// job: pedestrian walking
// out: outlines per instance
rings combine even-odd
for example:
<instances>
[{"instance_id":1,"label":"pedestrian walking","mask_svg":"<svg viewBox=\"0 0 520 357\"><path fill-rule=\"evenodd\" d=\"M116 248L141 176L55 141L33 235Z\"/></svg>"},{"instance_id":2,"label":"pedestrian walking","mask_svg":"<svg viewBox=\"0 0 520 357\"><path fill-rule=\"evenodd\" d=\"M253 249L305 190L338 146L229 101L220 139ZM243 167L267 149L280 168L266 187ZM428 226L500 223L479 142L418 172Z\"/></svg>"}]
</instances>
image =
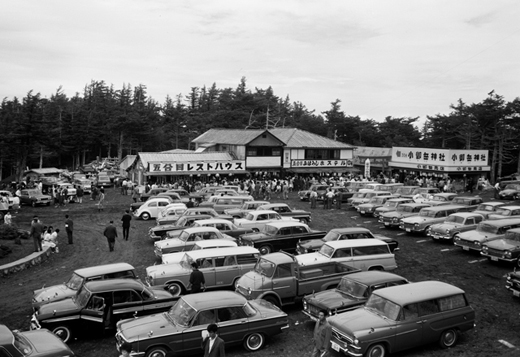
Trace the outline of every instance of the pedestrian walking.
<instances>
[{"instance_id":1,"label":"pedestrian walking","mask_svg":"<svg viewBox=\"0 0 520 357\"><path fill-rule=\"evenodd\" d=\"M317 193L315 189L313 189L310 194L310 198L311 208L312 209L316 208L317 200Z\"/></svg>"},{"instance_id":2,"label":"pedestrian walking","mask_svg":"<svg viewBox=\"0 0 520 357\"><path fill-rule=\"evenodd\" d=\"M127 241L128 241L129 237L130 223L132 219L132 217L129 213L129 210L126 210L121 220L122 221L123 235L123 239Z\"/></svg>"},{"instance_id":3,"label":"pedestrian walking","mask_svg":"<svg viewBox=\"0 0 520 357\"><path fill-rule=\"evenodd\" d=\"M78 186L77 190L76 191L77 202L80 203L82 203L83 198L84 194L84 191L82 187Z\"/></svg>"},{"instance_id":4,"label":"pedestrian walking","mask_svg":"<svg viewBox=\"0 0 520 357\"><path fill-rule=\"evenodd\" d=\"M139 190L137 186L135 187L134 188L132 192L132 196L131 196L133 200L134 204L135 203L138 201L139 195Z\"/></svg>"},{"instance_id":5,"label":"pedestrian walking","mask_svg":"<svg viewBox=\"0 0 520 357\"><path fill-rule=\"evenodd\" d=\"M193 270L190 276L188 287L188 291L189 290L193 293L197 293L201 291L201 288L205 290L205 279L203 273L198 269L198 265L195 261L191 265Z\"/></svg>"},{"instance_id":6,"label":"pedestrian walking","mask_svg":"<svg viewBox=\"0 0 520 357\"><path fill-rule=\"evenodd\" d=\"M113 225L113 221L110 221L103 233L103 234L107 239L110 253L114 251L115 241L115 240L118 236L116 227Z\"/></svg>"},{"instance_id":7,"label":"pedestrian walking","mask_svg":"<svg viewBox=\"0 0 520 357\"><path fill-rule=\"evenodd\" d=\"M329 343L330 345L331 333L331 327L326 319L327 311L323 309L318 313L318 319L316 322L313 334L314 346L311 357L325 357L329 355L328 348Z\"/></svg>"},{"instance_id":8,"label":"pedestrian walking","mask_svg":"<svg viewBox=\"0 0 520 357\"><path fill-rule=\"evenodd\" d=\"M203 338L202 344L202 348L204 352L204 357L225 357L225 343L218 335L218 326L213 323L208 325L207 329L208 335Z\"/></svg>"},{"instance_id":9,"label":"pedestrian walking","mask_svg":"<svg viewBox=\"0 0 520 357\"><path fill-rule=\"evenodd\" d=\"M70 219L68 214L66 215L65 216L65 229L67 234L68 240L68 244L73 244L73 223L72 219Z\"/></svg>"},{"instance_id":10,"label":"pedestrian walking","mask_svg":"<svg viewBox=\"0 0 520 357\"><path fill-rule=\"evenodd\" d=\"M100 191L99 194L99 200L97 205L98 207L98 212L100 212L102 211L104 207L103 206L105 200L105 196L104 192Z\"/></svg>"},{"instance_id":11,"label":"pedestrian walking","mask_svg":"<svg viewBox=\"0 0 520 357\"><path fill-rule=\"evenodd\" d=\"M34 216L31 225L30 236L32 237L34 245L35 251L36 252L42 251L43 250L42 245L42 234L44 231L43 225L42 225L37 216Z\"/></svg>"}]
</instances>

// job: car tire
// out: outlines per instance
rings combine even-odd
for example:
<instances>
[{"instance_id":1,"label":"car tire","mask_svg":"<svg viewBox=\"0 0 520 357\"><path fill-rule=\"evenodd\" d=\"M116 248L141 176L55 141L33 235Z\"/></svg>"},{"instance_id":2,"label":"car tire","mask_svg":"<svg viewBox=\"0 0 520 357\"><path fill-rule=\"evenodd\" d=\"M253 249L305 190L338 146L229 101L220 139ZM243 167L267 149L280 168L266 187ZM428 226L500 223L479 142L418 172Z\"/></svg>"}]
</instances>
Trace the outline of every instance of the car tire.
<instances>
[{"instance_id":1,"label":"car tire","mask_svg":"<svg viewBox=\"0 0 520 357\"><path fill-rule=\"evenodd\" d=\"M263 334L259 333L253 333L245 337L244 344L244 348L249 351L251 351L251 352L260 350L265 344L265 338Z\"/></svg>"},{"instance_id":2,"label":"car tire","mask_svg":"<svg viewBox=\"0 0 520 357\"><path fill-rule=\"evenodd\" d=\"M47 202L46 206L50 206L50 202Z\"/></svg>"},{"instance_id":3,"label":"car tire","mask_svg":"<svg viewBox=\"0 0 520 357\"><path fill-rule=\"evenodd\" d=\"M272 248L268 245L264 245L258 248L258 249L261 255L271 254L270 253L272 252Z\"/></svg>"},{"instance_id":4,"label":"car tire","mask_svg":"<svg viewBox=\"0 0 520 357\"><path fill-rule=\"evenodd\" d=\"M424 235L426 236L430 236L431 232L431 226L427 226L424 230Z\"/></svg>"},{"instance_id":5,"label":"car tire","mask_svg":"<svg viewBox=\"0 0 520 357\"><path fill-rule=\"evenodd\" d=\"M151 217L149 213L145 212L141 214L140 217L142 219L146 221L150 219Z\"/></svg>"},{"instance_id":6,"label":"car tire","mask_svg":"<svg viewBox=\"0 0 520 357\"><path fill-rule=\"evenodd\" d=\"M440 346L443 348L449 348L455 346L458 340L458 331L455 329L449 329L444 331L443 331L440 337L439 342Z\"/></svg>"},{"instance_id":7,"label":"car tire","mask_svg":"<svg viewBox=\"0 0 520 357\"><path fill-rule=\"evenodd\" d=\"M374 344L369 347L364 355L364 357L385 357L387 354L386 348L384 344L378 343L380 344Z\"/></svg>"},{"instance_id":8,"label":"car tire","mask_svg":"<svg viewBox=\"0 0 520 357\"><path fill-rule=\"evenodd\" d=\"M179 296L182 294L183 290L182 286L178 283L172 283L167 285L167 289L170 294L175 297Z\"/></svg>"},{"instance_id":9,"label":"car tire","mask_svg":"<svg viewBox=\"0 0 520 357\"><path fill-rule=\"evenodd\" d=\"M165 357L167 353L167 351L165 348L161 347L151 347L146 353L146 357Z\"/></svg>"},{"instance_id":10,"label":"car tire","mask_svg":"<svg viewBox=\"0 0 520 357\"><path fill-rule=\"evenodd\" d=\"M517 257L516 263L515 263L517 268L520 268L520 256L518 259Z\"/></svg>"},{"instance_id":11,"label":"car tire","mask_svg":"<svg viewBox=\"0 0 520 357\"><path fill-rule=\"evenodd\" d=\"M279 308L280 308L280 305L279 300L272 296L265 296L267 297L263 297L262 299L270 303Z\"/></svg>"},{"instance_id":12,"label":"car tire","mask_svg":"<svg viewBox=\"0 0 520 357\"><path fill-rule=\"evenodd\" d=\"M72 335L69 327L65 325L58 325L60 326L53 327L51 331L59 338L65 343L66 343L70 340Z\"/></svg>"}]
</instances>

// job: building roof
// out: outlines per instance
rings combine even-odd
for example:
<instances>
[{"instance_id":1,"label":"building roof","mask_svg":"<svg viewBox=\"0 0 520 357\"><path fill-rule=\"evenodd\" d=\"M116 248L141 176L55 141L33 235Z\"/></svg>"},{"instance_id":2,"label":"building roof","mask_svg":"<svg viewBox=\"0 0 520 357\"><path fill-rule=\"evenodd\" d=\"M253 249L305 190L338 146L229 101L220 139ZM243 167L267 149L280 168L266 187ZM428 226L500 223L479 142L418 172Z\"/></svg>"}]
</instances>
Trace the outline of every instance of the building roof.
<instances>
[{"instance_id":1,"label":"building roof","mask_svg":"<svg viewBox=\"0 0 520 357\"><path fill-rule=\"evenodd\" d=\"M176 149L168 150L159 152L162 153L175 153L179 154L186 153L194 153L194 151L192 150L182 149L178 149L178 148Z\"/></svg>"},{"instance_id":2,"label":"building roof","mask_svg":"<svg viewBox=\"0 0 520 357\"><path fill-rule=\"evenodd\" d=\"M136 160L141 160L143 166L147 167L149 163L174 162L186 162L190 161L194 162L215 161L230 161L235 160L230 153L226 152L212 152L196 153L192 151L188 153L168 152L142 152L138 153Z\"/></svg>"},{"instance_id":3,"label":"building roof","mask_svg":"<svg viewBox=\"0 0 520 357\"><path fill-rule=\"evenodd\" d=\"M57 168L51 167L50 168L46 168L32 169L28 170L26 173L30 172L34 172L40 175L53 174L57 173L61 173L63 170Z\"/></svg>"},{"instance_id":4,"label":"building roof","mask_svg":"<svg viewBox=\"0 0 520 357\"><path fill-rule=\"evenodd\" d=\"M274 128L267 131L284 143L287 148L294 148L307 147L312 148L316 147L323 148L355 148L351 145L340 142L309 132L300 129L292 128ZM194 139L193 142L205 147L206 144L213 143L233 145L247 145L267 130L261 129L211 129Z\"/></svg>"}]
</instances>

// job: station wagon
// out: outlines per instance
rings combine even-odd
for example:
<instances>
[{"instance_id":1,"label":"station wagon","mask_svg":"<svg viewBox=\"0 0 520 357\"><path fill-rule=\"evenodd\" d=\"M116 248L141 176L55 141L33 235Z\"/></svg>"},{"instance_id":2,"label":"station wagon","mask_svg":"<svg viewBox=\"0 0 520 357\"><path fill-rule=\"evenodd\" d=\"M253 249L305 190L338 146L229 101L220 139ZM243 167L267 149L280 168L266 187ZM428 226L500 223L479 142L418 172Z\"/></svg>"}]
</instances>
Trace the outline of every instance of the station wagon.
<instances>
[{"instance_id":1,"label":"station wagon","mask_svg":"<svg viewBox=\"0 0 520 357\"><path fill-rule=\"evenodd\" d=\"M400 220L406 217L410 217L419 215L419 213L423 208L430 207L429 205L422 203L405 203L398 206L395 211L388 212L384 213L379 216L379 222L384 224L385 228L396 227L400 226Z\"/></svg>"},{"instance_id":2,"label":"station wagon","mask_svg":"<svg viewBox=\"0 0 520 357\"><path fill-rule=\"evenodd\" d=\"M486 220L479 223L474 231L473 230L461 233L455 235L454 240L454 244L460 247L464 250L481 251L482 245L495 239L499 239L503 237L507 231L513 228L520 228L520 218L512 218L514 219L492 220Z\"/></svg>"},{"instance_id":3,"label":"station wagon","mask_svg":"<svg viewBox=\"0 0 520 357\"><path fill-rule=\"evenodd\" d=\"M449 215L444 222L432 225L427 232L428 236L435 240L453 240L454 236L459 233L474 230L477 226L484 218L482 215L471 212L460 212Z\"/></svg>"},{"instance_id":4,"label":"station wagon","mask_svg":"<svg viewBox=\"0 0 520 357\"><path fill-rule=\"evenodd\" d=\"M456 205L441 205L443 206L432 207L428 207L421 209L418 216L409 217L401 219L400 222L399 228L407 232L408 233L412 232L417 233L426 233L431 225L436 223L440 223L444 221L448 215L458 212L466 210L468 208L466 206Z\"/></svg>"},{"instance_id":5,"label":"station wagon","mask_svg":"<svg viewBox=\"0 0 520 357\"><path fill-rule=\"evenodd\" d=\"M514 205L507 205L509 206L504 205L497 208L495 212L493 214L489 214L488 217L489 220L498 220L508 218L520 218L520 206Z\"/></svg>"}]
</instances>

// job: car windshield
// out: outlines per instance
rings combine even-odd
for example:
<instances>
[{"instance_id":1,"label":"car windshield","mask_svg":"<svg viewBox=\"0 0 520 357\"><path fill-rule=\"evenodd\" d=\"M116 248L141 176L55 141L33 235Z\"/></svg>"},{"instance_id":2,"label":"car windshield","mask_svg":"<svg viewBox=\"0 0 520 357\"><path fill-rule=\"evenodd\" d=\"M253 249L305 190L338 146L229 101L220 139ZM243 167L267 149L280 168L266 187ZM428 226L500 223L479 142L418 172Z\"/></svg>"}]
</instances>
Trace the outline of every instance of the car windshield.
<instances>
[{"instance_id":1,"label":"car windshield","mask_svg":"<svg viewBox=\"0 0 520 357\"><path fill-rule=\"evenodd\" d=\"M410 194L416 189L411 187L405 188L406 187L403 187L399 188L396 192L396 193L401 194Z\"/></svg>"},{"instance_id":2,"label":"car windshield","mask_svg":"<svg viewBox=\"0 0 520 357\"><path fill-rule=\"evenodd\" d=\"M83 284L84 280L84 278L80 276L75 273L73 273L73 274L66 284L67 288L74 290L78 290Z\"/></svg>"},{"instance_id":3,"label":"car windshield","mask_svg":"<svg viewBox=\"0 0 520 357\"><path fill-rule=\"evenodd\" d=\"M193 259L188 254L184 254L183 258L181 259L180 264L184 269L190 269L191 271L191 264L194 263Z\"/></svg>"},{"instance_id":4,"label":"car windshield","mask_svg":"<svg viewBox=\"0 0 520 357\"><path fill-rule=\"evenodd\" d=\"M273 274L275 270L276 266L273 262L261 258L256 264L254 270L256 272L267 277L271 277Z\"/></svg>"},{"instance_id":5,"label":"car windshield","mask_svg":"<svg viewBox=\"0 0 520 357\"><path fill-rule=\"evenodd\" d=\"M387 201L384 206L386 207L393 208L397 206L399 202L395 201Z\"/></svg>"},{"instance_id":6,"label":"car windshield","mask_svg":"<svg viewBox=\"0 0 520 357\"><path fill-rule=\"evenodd\" d=\"M490 212L494 211L495 206L487 204L480 204L477 208L478 211L486 211Z\"/></svg>"},{"instance_id":7,"label":"car windshield","mask_svg":"<svg viewBox=\"0 0 520 357\"><path fill-rule=\"evenodd\" d=\"M168 311L167 315L175 325L183 327L189 327L190 324L194 316L196 315L197 311L192 307L182 298L177 301L177 303Z\"/></svg>"},{"instance_id":8,"label":"car windshield","mask_svg":"<svg viewBox=\"0 0 520 357\"><path fill-rule=\"evenodd\" d=\"M339 233L333 231L329 231L324 238L321 239L326 242L332 241L335 241L339 239L340 235Z\"/></svg>"},{"instance_id":9,"label":"car windshield","mask_svg":"<svg viewBox=\"0 0 520 357\"><path fill-rule=\"evenodd\" d=\"M468 200L467 200L463 198L454 198L452 201L453 204L467 205L468 204Z\"/></svg>"},{"instance_id":10,"label":"car windshield","mask_svg":"<svg viewBox=\"0 0 520 357\"><path fill-rule=\"evenodd\" d=\"M18 332L16 331L11 332L13 333L14 339L13 344L16 349L21 352L23 356L27 356L31 355L33 351L30 342L22 335ZM5 355L8 356L9 354Z\"/></svg>"},{"instance_id":11,"label":"car windshield","mask_svg":"<svg viewBox=\"0 0 520 357\"><path fill-rule=\"evenodd\" d=\"M338 284L337 290L338 290L351 296L355 298L362 298L366 296L367 292L367 286L355 281L348 279L343 279L341 280L339 286Z\"/></svg>"},{"instance_id":12,"label":"car windshield","mask_svg":"<svg viewBox=\"0 0 520 357\"><path fill-rule=\"evenodd\" d=\"M499 229L497 226L484 223L484 222L477 224L477 229L476 229L478 232L487 233L497 234Z\"/></svg>"},{"instance_id":13,"label":"car windshield","mask_svg":"<svg viewBox=\"0 0 520 357\"><path fill-rule=\"evenodd\" d=\"M431 217L431 218L435 217L436 213L435 211L431 210L422 210L419 212L419 216L424 217Z\"/></svg>"},{"instance_id":14,"label":"car windshield","mask_svg":"<svg viewBox=\"0 0 520 357\"><path fill-rule=\"evenodd\" d=\"M432 200L435 201L443 201L443 202L448 200L447 197L441 196L434 196Z\"/></svg>"},{"instance_id":15,"label":"car windshield","mask_svg":"<svg viewBox=\"0 0 520 357\"><path fill-rule=\"evenodd\" d=\"M247 301L243 307L245 312L248 317L251 317L257 314L257 310L248 302Z\"/></svg>"},{"instance_id":16,"label":"car windshield","mask_svg":"<svg viewBox=\"0 0 520 357\"><path fill-rule=\"evenodd\" d=\"M334 248L326 244L322 246L319 252L321 254L327 257L327 258L331 258L333 253L334 253Z\"/></svg>"},{"instance_id":17,"label":"car windshield","mask_svg":"<svg viewBox=\"0 0 520 357\"><path fill-rule=\"evenodd\" d=\"M377 194L376 192L369 192L367 193L366 194L365 198L371 198L378 195Z\"/></svg>"},{"instance_id":18,"label":"car windshield","mask_svg":"<svg viewBox=\"0 0 520 357\"><path fill-rule=\"evenodd\" d=\"M265 225L262 230L262 232L268 234L273 235L277 233L278 229L274 226L269 225Z\"/></svg>"},{"instance_id":19,"label":"car windshield","mask_svg":"<svg viewBox=\"0 0 520 357\"><path fill-rule=\"evenodd\" d=\"M28 195L31 196L32 196L40 194L40 191L36 189L31 189L33 190L27 190Z\"/></svg>"},{"instance_id":20,"label":"car windshield","mask_svg":"<svg viewBox=\"0 0 520 357\"><path fill-rule=\"evenodd\" d=\"M186 242L188 239L190 235L188 232L184 231L182 231L178 238L183 241Z\"/></svg>"},{"instance_id":21,"label":"car windshield","mask_svg":"<svg viewBox=\"0 0 520 357\"><path fill-rule=\"evenodd\" d=\"M498 208L496 211L496 214L504 216L510 216L512 212L511 210L502 208Z\"/></svg>"},{"instance_id":22,"label":"car windshield","mask_svg":"<svg viewBox=\"0 0 520 357\"><path fill-rule=\"evenodd\" d=\"M452 215L448 217L445 222L447 222L459 224L463 224L464 222L464 217L453 215Z\"/></svg>"},{"instance_id":23,"label":"car windshield","mask_svg":"<svg viewBox=\"0 0 520 357\"><path fill-rule=\"evenodd\" d=\"M86 306L86 305L90 299L91 293L85 288L84 288L79 291L78 292L74 298L73 296L73 300L78 306L82 307Z\"/></svg>"},{"instance_id":24,"label":"car windshield","mask_svg":"<svg viewBox=\"0 0 520 357\"><path fill-rule=\"evenodd\" d=\"M520 242L520 233L508 231L505 235L505 239L517 242Z\"/></svg>"},{"instance_id":25,"label":"car windshield","mask_svg":"<svg viewBox=\"0 0 520 357\"><path fill-rule=\"evenodd\" d=\"M400 306L374 293L373 293L368 300L365 305L365 309L383 317L396 321L399 315L400 310Z\"/></svg>"},{"instance_id":26,"label":"car windshield","mask_svg":"<svg viewBox=\"0 0 520 357\"><path fill-rule=\"evenodd\" d=\"M366 193L358 193L360 192L356 193L353 196L353 198L364 198L366 195Z\"/></svg>"}]
</instances>

